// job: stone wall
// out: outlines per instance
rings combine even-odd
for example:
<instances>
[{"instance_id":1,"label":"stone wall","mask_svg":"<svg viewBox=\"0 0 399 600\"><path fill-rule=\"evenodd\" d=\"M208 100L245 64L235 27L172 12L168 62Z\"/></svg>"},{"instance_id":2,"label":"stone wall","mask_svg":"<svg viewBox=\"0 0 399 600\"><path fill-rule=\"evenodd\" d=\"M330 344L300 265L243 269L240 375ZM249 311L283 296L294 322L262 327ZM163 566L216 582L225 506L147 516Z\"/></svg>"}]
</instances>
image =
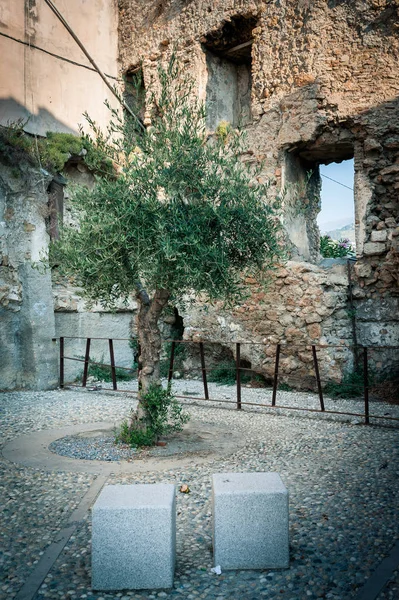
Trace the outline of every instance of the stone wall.
<instances>
[{"instance_id":1,"label":"stone wall","mask_svg":"<svg viewBox=\"0 0 399 600\"><path fill-rule=\"evenodd\" d=\"M221 342L232 348L235 340L283 342L290 346L314 343L341 346L354 344L352 317L355 317L357 340L361 345L399 345L398 228L399 153L399 85L396 75L399 56L399 2L384 0L357 0L350 2L335 0L282 0L278 1L224 0L165 0L159 3L141 0L120 0L120 54L124 71L142 62L145 85L155 80L157 63L167 61L173 48L183 69L195 76L199 96L205 101L215 118L208 121L210 129L216 127L214 104L224 85L219 85L209 52L215 54L228 75L223 81L233 77L235 65L248 66L251 103L244 125L248 135L248 160L265 162L264 177L271 180L271 196L285 190L282 217L288 234L292 260L276 275L266 295L251 281L252 297L248 303L227 314L206 306L184 315L186 338ZM320 184L319 165L353 158L355 166L355 214L357 261L351 271L353 303L349 301L349 286L346 265L320 263L319 236L316 218L320 208ZM323 378L340 379L343 371L352 369L353 353L343 350L322 350ZM312 373L311 355L298 350L283 363L288 373L302 378ZM246 358L257 369L270 376L272 358L254 347ZM392 360L392 353L382 353L381 365ZM313 172L311 181L306 183L307 171ZM229 111L220 104L220 115Z\"/></svg>"},{"instance_id":2,"label":"stone wall","mask_svg":"<svg viewBox=\"0 0 399 600\"><path fill-rule=\"evenodd\" d=\"M195 77L199 97L206 102L209 112L208 128L212 131L223 118L245 127L249 138L246 160L264 162L263 177L271 182L270 196L283 195L282 219L286 229L290 260L275 273L266 292L253 279L247 282L252 294L247 302L229 312L203 303L183 314L186 340L205 340L216 349L212 361L225 352L234 354L236 341L243 341L242 357L254 370L270 378L273 372L275 344L284 343L281 360L282 377L296 385L313 386L314 379L310 344L331 347L319 349L321 378L337 380L353 366L353 353L345 347L354 343L353 318L359 344L386 346L399 345L399 233L398 222L399 170L399 85L396 75L399 56L399 0L268 0L119 0L119 49L122 72L129 72L142 63L145 88L156 79L157 64L167 61L175 47L182 69ZM48 242L46 222L48 176L19 162L16 166L4 162L0 167L0 209L2 233L0 277L1 345L0 390L16 387L45 388L57 384L57 352L51 339L55 335L102 337L128 337L135 306L112 315L97 309L88 314L70 286L54 284L54 306L49 275L32 269L31 264ZM357 259L351 270L352 286L350 290L346 261L322 261L318 251L319 235L316 219L320 206L320 165L355 157L355 215ZM32 75L34 49L28 48L21 60L26 67L23 84L30 93L38 88ZM89 78L82 85L68 89L87 102L87 84L96 103L94 117L104 97L99 101ZM396 364L391 351L381 349L375 362L379 368L393 371ZM127 346L118 355L117 362L130 363L131 353ZM85 354L82 341L69 347L74 356ZM40 10L33 29L41 35L39 25L48 22ZM72 112L63 111L65 95L55 114L67 115L70 129ZM198 366L198 353L193 350L186 366ZM93 350L97 359L107 355L107 345ZM78 363L66 373L72 379L81 368ZM93 184L84 169L77 178ZM77 6L60 3L63 10L75 10ZM79 166L66 174L74 181ZM66 201L65 218L71 219ZM9 118L9 105L2 116Z\"/></svg>"},{"instance_id":3,"label":"stone wall","mask_svg":"<svg viewBox=\"0 0 399 600\"><path fill-rule=\"evenodd\" d=\"M52 339L55 334L54 315L50 272L41 273L32 267L40 258L41 249L46 249L49 239L46 231L45 220L48 213L46 188L49 182L49 175L34 169L23 160L8 163L0 162L0 354L0 390L21 388L34 389L46 389L57 386L58 372L56 347Z\"/></svg>"},{"instance_id":4,"label":"stone wall","mask_svg":"<svg viewBox=\"0 0 399 600\"><path fill-rule=\"evenodd\" d=\"M350 314L348 300L348 281L346 261L326 260L318 266L303 262L290 262L277 270L266 289L261 288L254 279L248 278L247 283L251 291L249 299L243 304L230 311L225 311L220 305L212 308L204 304L183 315L185 326L184 338L194 341L216 340L236 354L235 342L242 342L240 358L250 364L252 369L269 379L273 378L276 346L279 342L282 346L280 365L281 379L297 386L313 387L314 381L311 344L326 346L319 349L320 373L323 380L340 380L342 373L353 361L353 352L346 347L353 344Z\"/></svg>"}]
</instances>

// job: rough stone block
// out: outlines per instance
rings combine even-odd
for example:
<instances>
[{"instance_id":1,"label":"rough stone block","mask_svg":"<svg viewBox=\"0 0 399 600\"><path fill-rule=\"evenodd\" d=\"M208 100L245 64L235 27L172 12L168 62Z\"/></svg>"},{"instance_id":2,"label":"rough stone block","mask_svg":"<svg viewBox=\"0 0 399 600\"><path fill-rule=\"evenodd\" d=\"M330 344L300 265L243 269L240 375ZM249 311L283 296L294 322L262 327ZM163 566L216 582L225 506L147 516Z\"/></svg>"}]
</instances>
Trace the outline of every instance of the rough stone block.
<instances>
[{"instance_id":1,"label":"rough stone block","mask_svg":"<svg viewBox=\"0 0 399 600\"><path fill-rule=\"evenodd\" d=\"M253 473L222 473L213 475L212 487L214 564L221 566L222 570L235 569L248 569L285 568L289 567L288 493L278 473L268 472L257 472Z\"/></svg>"},{"instance_id":2,"label":"rough stone block","mask_svg":"<svg viewBox=\"0 0 399 600\"><path fill-rule=\"evenodd\" d=\"M176 526L175 489L173 485L165 484L137 484L133 485L111 485L104 488L93 507L92 514L92 587L96 590L150 589L173 587L174 579Z\"/></svg>"}]
</instances>

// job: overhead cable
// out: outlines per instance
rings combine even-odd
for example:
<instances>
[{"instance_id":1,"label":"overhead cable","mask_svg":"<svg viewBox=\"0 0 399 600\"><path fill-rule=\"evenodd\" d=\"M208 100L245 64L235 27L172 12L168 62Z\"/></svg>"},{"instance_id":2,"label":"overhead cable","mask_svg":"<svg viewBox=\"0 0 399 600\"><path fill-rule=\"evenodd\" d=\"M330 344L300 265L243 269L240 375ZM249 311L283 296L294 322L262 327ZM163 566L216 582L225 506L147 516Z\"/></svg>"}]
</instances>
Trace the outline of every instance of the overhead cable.
<instances>
[{"instance_id":1,"label":"overhead cable","mask_svg":"<svg viewBox=\"0 0 399 600\"><path fill-rule=\"evenodd\" d=\"M327 176L322 173L320 173L322 177L323 177L332 181L352 191L354 191L353 188L346 185L332 178Z\"/></svg>"},{"instance_id":2,"label":"overhead cable","mask_svg":"<svg viewBox=\"0 0 399 600\"><path fill-rule=\"evenodd\" d=\"M134 113L127 103L120 96L109 82L104 74L98 66L85 47L67 22L54 4L51 0L44 0L49 7L57 17L64 26L90 62L91 63L106 85L118 101L137 122L142 129L145 130L145 128L141 121Z\"/></svg>"}]
</instances>

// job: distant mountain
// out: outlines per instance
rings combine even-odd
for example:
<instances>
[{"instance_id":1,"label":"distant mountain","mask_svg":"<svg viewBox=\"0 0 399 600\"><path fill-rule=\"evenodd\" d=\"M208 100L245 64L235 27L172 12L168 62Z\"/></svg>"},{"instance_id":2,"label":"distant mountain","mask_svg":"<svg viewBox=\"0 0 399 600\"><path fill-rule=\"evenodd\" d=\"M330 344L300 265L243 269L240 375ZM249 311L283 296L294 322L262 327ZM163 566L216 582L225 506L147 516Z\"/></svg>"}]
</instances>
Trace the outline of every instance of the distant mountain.
<instances>
[{"instance_id":1,"label":"distant mountain","mask_svg":"<svg viewBox=\"0 0 399 600\"><path fill-rule=\"evenodd\" d=\"M323 234L328 231L338 229L351 223L353 223L353 216L347 215L337 219L327 220L322 220L322 214L320 213L317 220L320 230Z\"/></svg>"},{"instance_id":2,"label":"distant mountain","mask_svg":"<svg viewBox=\"0 0 399 600\"><path fill-rule=\"evenodd\" d=\"M355 243L355 232L354 223L352 223L345 225L342 227L325 231L321 230L322 235L328 235L334 240L344 239L345 238L350 240L353 246Z\"/></svg>"}]
</instances>

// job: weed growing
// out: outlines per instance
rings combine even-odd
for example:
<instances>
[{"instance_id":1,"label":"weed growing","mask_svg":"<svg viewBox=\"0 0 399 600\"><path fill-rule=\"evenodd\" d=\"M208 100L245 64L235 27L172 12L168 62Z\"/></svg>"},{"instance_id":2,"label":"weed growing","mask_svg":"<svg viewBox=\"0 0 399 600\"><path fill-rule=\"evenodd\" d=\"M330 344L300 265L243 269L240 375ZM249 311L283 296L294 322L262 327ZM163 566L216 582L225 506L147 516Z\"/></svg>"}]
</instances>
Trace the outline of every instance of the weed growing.
<instances>
[{"instance_id":1,"label":"weed growing","mask_svg":"<svg viewBox=\"0 0 399 600\"><path fill-rule=\"evenodd\" d=\"M144 417L138 421L136 413L133 413L129 422L125 420L116 434L115 439L116 443L126 443L133 447L150 446L155 444L160 436L167 435L173 432L178 432L182 430L185 423L189 421L189 415L183 412L182 407L172 393L169 387L165 389L153 383L149 388L147 392L140 397L141 404L144 409Z\"/></svg>"}]
</instances>

